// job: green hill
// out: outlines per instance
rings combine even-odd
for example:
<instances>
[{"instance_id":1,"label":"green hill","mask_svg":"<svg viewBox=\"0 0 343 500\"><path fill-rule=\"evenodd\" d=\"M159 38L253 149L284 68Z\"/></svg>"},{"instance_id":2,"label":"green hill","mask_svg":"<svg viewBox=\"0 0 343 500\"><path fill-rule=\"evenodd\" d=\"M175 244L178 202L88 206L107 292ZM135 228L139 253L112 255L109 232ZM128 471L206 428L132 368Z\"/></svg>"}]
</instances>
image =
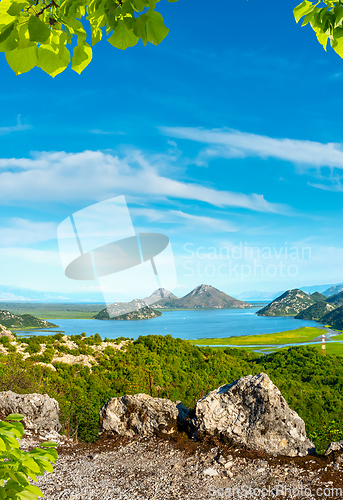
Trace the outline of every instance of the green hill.
<instances>
[{"instance_id":1,"label":"green hill","mask_svg":"<svg viewBox=\"0 0 343 500\"><path fill-rule=\"evenodd\" d=\"M312 295L308 295L308 294L299 289L294 289L286 292L256 313L260 316L295 316L312 305L317 302L319 297L322 295L316 292Z\"/></svg>"},{"instance_id":2,"label":"green hill","mask_svg":"<svg viewBox=\"0 0 343 500\"><path fill-rule=\"evenodd\" d=\"M93 316L94 319L103 320L137 320L152 319L162 315L161 312L154 309L148 305L143 301L138 299L134 299L133 301L126 303L116 303L112 304L106 308L101 310L97 315Z\"/></svg>"},{"instance_id":3,"label":"green hill","mask_svg":"<svg viewBox=\"0 0 343 500\"><path fill-rule=\"evenodd\" d=\"M327 302L331 304L335 307L339 307L343 305L343 291L341 292L336 294L326 299Z\"/></svg>"},{"instance_id":4,"label":"green hill","mask_svg":"<svg viewBox=\"0 0 343 500\"><path fill-rule=\"evenodd\" d=\"M343 329L343 306L341 306L330 312L325 315L321 318L321 322L322 322L331 326L334 328L341 330Z\"/></svg>"},{"instance_id":5,"label":"green hill","mask_svg":"<svg viewBox=\"0 0 343 500\"><path fill-rule=\"evenodd\" d=\"M329 313L334 310L334 306L333 306L325 301L319 301L302 311L297 315L296 314L295 319L317 320L317 321L321 319L325 314Z\"/></svg>"},{"instance_id":6,"label":"green hill","mask_svg":"<svg viewBox=\"0 0 343 500\"><path fill-rule=\"evenodd\" d=\"M10 312L6 310L0 310L0 324L1 324L8 328L17 328L15 329L24 328L50 328L57 327L57 325L48 322L42 319L39 319L29 314L15 315Z\"/></svg>"}]
</instances>

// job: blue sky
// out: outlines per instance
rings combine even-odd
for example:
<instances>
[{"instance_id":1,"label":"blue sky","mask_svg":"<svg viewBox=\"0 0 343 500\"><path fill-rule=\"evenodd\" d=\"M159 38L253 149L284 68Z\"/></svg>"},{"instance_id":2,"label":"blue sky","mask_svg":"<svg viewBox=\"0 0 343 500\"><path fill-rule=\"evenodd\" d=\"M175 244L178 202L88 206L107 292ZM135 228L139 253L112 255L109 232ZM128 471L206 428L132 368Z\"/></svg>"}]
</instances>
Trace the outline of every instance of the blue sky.
<instances>
[{"instance_id":1,"label":"blue sky","mask_svg":"<svg viewBox=\"0 0 343 500\"><path fill-rule=\"evenodd\" d=\"M330 49L325 53L309 27L301 28L293 19L292 10L296 3L266 0L217 3L215 9L203 1L170 3L163 0L158 4L171 33L159 47L138 45L121 53L104 41L95 46L93 62L80 76L69 70L53 79L37 69L16 77L0 53L0 285L15 285L41 290L66 292L98 289L97 282L77 282L65 278L59 256L55 229L63 219L91 204L120 195L125 195L136 230L161 232L169 236L175 255L178 283L175 293L182 295L200 283L211 284L233 295L249 290L280 290L306 285L342 282L343 239L341 234L342 208L343 130L341 125L343 61Z\"/></svg>"}]
</instances>

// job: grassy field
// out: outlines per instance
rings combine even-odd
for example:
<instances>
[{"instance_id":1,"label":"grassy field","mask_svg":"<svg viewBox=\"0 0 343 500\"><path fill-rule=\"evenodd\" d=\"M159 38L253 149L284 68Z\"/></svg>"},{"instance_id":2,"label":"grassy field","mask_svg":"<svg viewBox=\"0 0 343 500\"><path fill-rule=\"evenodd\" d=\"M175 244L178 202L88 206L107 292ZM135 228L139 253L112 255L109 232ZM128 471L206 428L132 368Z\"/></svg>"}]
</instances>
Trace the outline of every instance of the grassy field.
<instances>
[{"instance_id":1,"label":"grassy field","mask_svg":"<svg viewBox=\"0 0 343 500\"><path fill-rule=\"evenodd\" d=\"M76 303L70 303L66 304L60 303L28 303L0 302L0 310L7 310L16 315L26 314L30 314L40 319L50 320L57 319L90 319L107 306L105 304L93 303L82 304Z\"/></svg>"},{"instance_id":2,"label":"grassy field","mask_svg":"<svg viewBox=\"0 0 343 500\"><path fill-rule=\"evenodd\" d=\"M223 349L227 346L234 346L241 347L248 351L266 354L282 349L289 349L283 345L287 344L299 344L312 341L316 338L321 336L322 332L322 328L306 327L294 330L269 334L249 336L223 338L191 340L190 342L197 345L208 346L219 349ZM326 341L326 350L327 354L343 355L343 333L332 338L341 343ZM313 345L318 351L322 350L320 339L318 343Z\"/></svg>"},{"instance_id":3,"label":"grassy field","mask_svg":"<svg viewBox=\"0 0 343 500\"><path fill-rule=\"evenodd\" d=\"M271 345L281 345L286 344L307 342L311 341L322 334L322 329L311 327L305 327L294 330L269 334L254 335L248 336L240 336L224 338L206 339L192 340L191 342L197 345L208 345L212 346L219 345L251 346L252 345L256 346Z\"/></svg>"}]
</instances>

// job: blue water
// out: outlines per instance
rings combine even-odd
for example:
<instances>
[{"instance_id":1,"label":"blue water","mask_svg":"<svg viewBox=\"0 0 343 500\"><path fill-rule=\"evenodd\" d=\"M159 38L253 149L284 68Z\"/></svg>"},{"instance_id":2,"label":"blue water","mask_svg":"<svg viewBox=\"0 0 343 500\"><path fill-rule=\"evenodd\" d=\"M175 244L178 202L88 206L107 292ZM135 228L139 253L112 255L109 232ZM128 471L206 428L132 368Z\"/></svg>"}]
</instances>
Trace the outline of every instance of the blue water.
<instances>
[{"instance_id":1,"label":"blue water","mask_svg":"<svg viewBox=\"0 0 343 500\"><path fill-rule=\"evenodd\" d=\"M80 334L85 331L88 336L99 333L102 338L108 337L112 339L123 336L136 339L141 335L165 335L169 334L177 338L188 339L219 338L235 336L252 335L285 331L307 326L320 326L317 322L305 320L297 320L287 317L260 317L255 314L258 308L248 310L230 309L226 310L164 311L161 317L150 320L120 321L106 320L62 319L50 320L68 335Z\"/></svg>"}]
</instances>

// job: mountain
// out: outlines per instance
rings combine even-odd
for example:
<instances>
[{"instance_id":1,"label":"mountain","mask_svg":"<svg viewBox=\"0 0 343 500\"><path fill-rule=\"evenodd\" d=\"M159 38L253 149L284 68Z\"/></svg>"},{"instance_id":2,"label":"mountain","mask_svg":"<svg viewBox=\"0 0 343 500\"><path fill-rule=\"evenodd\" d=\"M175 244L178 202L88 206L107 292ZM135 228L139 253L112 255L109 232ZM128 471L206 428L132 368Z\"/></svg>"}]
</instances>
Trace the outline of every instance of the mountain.
<instances>
[{"instance_id":1,"label":"mountain","mask_svg":"<svg viewBox=\"0 0 343 500\"><path fill-rule=\"evenodd\" d=\"M321 296L321 294L317 294L309 295L301 290L299 289L294 289L286 292L269 304L256 313L260 316L295 316L313 304L318 301L318 296Z\"/></svg>"},{"instance_id":2,"label":"mountain","mask_svg":"<svg viewBox=\"0 0 343 500\"><path fill-rule=\"evenodd\" d=\"M234 298L222 292L210 285L200 285L193 290L188 294L181 298L163 299L156 303L155 306L161 308L199 309L216 309L239 308L249 308L253 307L252 305Z\"/></svg>"},{"instance_id":3,"label":"mountain","mask_svg":"<svg viewBox=\"0 0 343 500\"><path fill-rule=\"evenodd\" d=\"M323 291L323 293L326 297L330 297L339 293L342 291L343 291L343 283L339 283L341 284L334 285Z\"/></svg>"},{"instance_id":4,"label":"mountain","mask_svg":"<svg viewBox=\"0 0 343 500\"><path fill-rule=\"evenodd\" d=\"M159 288L153 292L150 296L143 299L141 299L149 305L155 304L159 301L167 299L174 299L178 300L178 296L177 298L173 293L164 288Z\"/></svg>"},{"instance_id":5,"label":"mountain","mask_svg":"<svg viewBox=\"0 0 343 500\"><path fill-rule=\"evenodd\" d=\"M323 293L324 295L324 291L328 289L329 287L334 286L331 284L323 284L325 285L320 285L302 286L298 288L310 295L311 294L312 294L315 292Z\"/></svg>"},{"instance_id":6,"label":"mountain","mask_svg":"<svg viewBox=\"0 0 343 500\"><path fill-rule=\"evenodd\" d=\"M335 307L339 307L343 305L343 291L341 292L336 294L326 299L328 303L332 304Z\"/></svg>"},{"instance_id":7,"label":"mountain","mask_svg":"<svg viewBox=\"0 0 343 500\"><path fill-rule=\"evenodd\" d=\"M152 308L145 302L139 299L135 299L130 302L125 303L121 303L117 302L100 311L97 315L93 316L94 319L105 320L135 320L152 319L162 315L162 313Z\"/></svg>"},{"instance_id":8,"label":"mountain","mask_svg":"<svg viewBox=\"0 0 343 500\"><path fill-rule=\"evenodd\" d=\"M47 328L58 327L54 324L41 319L36 318L29 314L15 315L8 311L4 310L0 310L0 324L8 328L17 328L15 329L24 328Z\"/></svg>"},{"instance_id":9,"label":"mountain","mask_svg":"<svg viewBox=\"0 0 343 500\"><path fill-rule=\"evenodd\" d=\"M334 328L341 330L343 329L343 306L341 306L328 313L321 318L321 322L322 322L331 326Z\"/></svg>"},{"instance_id":10,"label":"mountain","mask_svg":"<svg viewBox=\"0 0 343 500\"><path fill-rule=\"evenodd\" d=\"M335 308L334 306L330 304L325 301L319 301L302 311L297 315L296 314L295 319L317 320L317 321L321 319L324 315L334 310Z\"/></svg>"}]
</instances>

